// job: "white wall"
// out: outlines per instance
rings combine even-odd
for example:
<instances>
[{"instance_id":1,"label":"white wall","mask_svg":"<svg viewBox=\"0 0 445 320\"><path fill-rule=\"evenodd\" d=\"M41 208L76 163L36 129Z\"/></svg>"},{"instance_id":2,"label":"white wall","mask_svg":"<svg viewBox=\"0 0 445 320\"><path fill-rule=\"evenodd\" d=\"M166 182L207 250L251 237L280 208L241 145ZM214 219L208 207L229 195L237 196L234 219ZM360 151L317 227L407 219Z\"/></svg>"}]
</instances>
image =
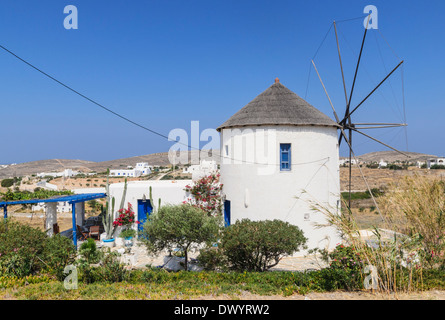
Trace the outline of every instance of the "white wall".
<instances>
[{"instance_id":1,"label":"white wall","mask_svg":"<svg viewBox=\"0 0 445 320\"><path fill-rule=\"evenodd\" d=\"M445 158L436 158L432 159L428 159L427 162L427 168L429 169L432 167L430 166L437 165L445 165Z\"/></svg>"},{"instance_id":2,"label":"white wall","mask_svg":"<svg viewBox=\"0 0 445 320\"><path fill-rule=\"evenodd\" d=\"M173 182L169 180L164 180L158 181L152 180L154 181L136 181L128 182L124 208L127 208L127 204L131 203L134 211L137 217L138 200L142 200L144 195L148 201L150 198L149 187L152 186L153 205L157 207L159 202L159 197L161 200L161 206L167 204L180 204L187 199L190 195L184 191L186 185L192 184L192 180L181 180ZM123 193L124 183L115 183L110 185L110 193L111 197L115 197L115 212L119 209Z\"/></svg>"},{"instance_id":3,"label":"white wall","mask_svg":"<svg viewBox=\"0 0 445 320\"><path fill-rule=\"evenodd\" d=\"M308 248L332 248L341 241L337 232L333 227L317 229L314 223L325 223L325 217L322 213L311 210L311 201L324 206L330 206L335 212L340 198L339 163L336 128L330 127L300 126L261 126L242 129L234 133L229 129L223 129L221 136L221 144L222 156L220 169L221 173L221 181L224 185L223 190L227 200L231 200L231 222L245 218L252 220L268 220L279 219L295 225L301 228L308 239ZM279 149L280 143L291 143L291 153L292 171L280 171L279 162ZM322 240L328 236L329 241ZM261 165L266 163L270 165Z\"/></svg>"}]
</instances>

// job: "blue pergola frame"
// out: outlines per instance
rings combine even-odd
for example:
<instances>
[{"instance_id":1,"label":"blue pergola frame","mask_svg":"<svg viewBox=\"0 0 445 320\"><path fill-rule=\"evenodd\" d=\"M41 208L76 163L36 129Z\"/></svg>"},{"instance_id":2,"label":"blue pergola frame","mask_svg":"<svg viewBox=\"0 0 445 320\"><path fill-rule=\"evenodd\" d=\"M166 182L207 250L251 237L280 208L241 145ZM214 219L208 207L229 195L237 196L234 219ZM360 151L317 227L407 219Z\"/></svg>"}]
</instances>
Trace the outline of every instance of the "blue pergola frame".
<instances>
[{"instance_id":1,"label":"blue pergola frame","mask_svg":"<svg viewBox=\"0 0 445 320\"><path fill-rule=\"evenodd\" d=\"M67 202L72 205L73 243L77 249L77 234L76 221L75 204L78 203L87 201L107 197L106 193L88 193L86 194L79 194L62 196L46 199L38 199L26 200L10 201L0 202L0 208L3 207L4 215L4 219L7 219L7 205L26 204L46 203L53 202Z\"/></svg>"}]
</instances>

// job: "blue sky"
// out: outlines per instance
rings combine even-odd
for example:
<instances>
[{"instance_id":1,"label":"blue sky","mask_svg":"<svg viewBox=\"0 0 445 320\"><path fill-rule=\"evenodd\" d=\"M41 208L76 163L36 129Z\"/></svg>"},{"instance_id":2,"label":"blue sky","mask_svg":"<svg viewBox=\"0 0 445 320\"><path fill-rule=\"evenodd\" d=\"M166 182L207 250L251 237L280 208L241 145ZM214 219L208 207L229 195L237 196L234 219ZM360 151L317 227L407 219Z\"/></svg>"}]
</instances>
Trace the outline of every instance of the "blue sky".
<instances>
[{"instance_id":1,"label":"blue sky","mask_svg":"<svg viewBox=\"0 0 445 320\"><path fill-rule=\"evenodd\" d=\"M378 130L368 133L399 149L445 156L442 134L445 109L441 98L445 76L445 46L442 14L445 9L445 1L372 1L350 0L335 1L257 0L187 0L106 1L44 0L38 1L4 0L0 2L0 44L61 81L107 107L151 129L166 135L174 128L189 130L191 121L199 121L201 130L217 127L272 84L276 76L286 86L332 118L331 108L313 69L309 71L310 63L332 22L364 16L363 9L368 4L378 8L378 30L369 30L352 104L360 101L403 58L404 95L402 89L402 69L398 69L393 75L354 115L355 122L403 122L403 97L408 126L406 136L403 128ZM100 161L167 151L173 143L130 124L103 110L52 81L0 49L0 100L2 140L0 163L14 163L55 158ZM334 35L332 28L316 56L315 61L338 113L344 113L345 105ZM347 85L349 92L364 29L362 19L338 22L340 40ZM62 24L66 16L62 11L66 5L75 5L78 10L78 30L66 30ZM355 134L354 149L357 154L388 149ZM344 144L340 155L347 154Z\"/></svg>"}]
</instances>

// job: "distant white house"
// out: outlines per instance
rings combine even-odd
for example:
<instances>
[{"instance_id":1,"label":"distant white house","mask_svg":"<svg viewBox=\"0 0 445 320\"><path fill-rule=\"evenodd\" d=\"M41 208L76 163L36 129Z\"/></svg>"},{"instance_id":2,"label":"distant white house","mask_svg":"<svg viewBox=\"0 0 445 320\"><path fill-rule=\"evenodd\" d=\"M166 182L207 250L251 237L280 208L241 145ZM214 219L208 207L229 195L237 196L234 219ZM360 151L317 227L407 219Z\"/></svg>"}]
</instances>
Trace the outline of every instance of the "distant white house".
<instances>
[{"instance_id":1,"label":"distant white house","mask_svg":"<svg viewBox=\"0 0 445 320\"><path fill-rule=\"evenodd\" d=\"M418 168L422 168L423 165L426 165L426 162L424 161L418 161L417 160L416 165Z\"/></svg>"},{"instance_id":2,"label":"distant white house","mask_svg":"<svg viewBox=\"0 0 445 320\"><path fill-rule=\"evenodd\" d=\"M192 180L196 180L206 175L208 175L217 171L218 170L218 166L216 162L217 161L209 160L201 160L199 165L192 165L183 169L183 173L187 173L192 174Z\"/></svg>"},{"instance_id":3,"label":"distant white house","mask_svg":"<svg viewBox=\"0 0 445 320\"><path fill-rule=\"evenodd\" d=\"M71 212L72 206L72 205L65 201L63 202L57 202L57 213L66 213ZM38 203L34 205L32 205L32 211L34 212L41 211L45 211L46 207L46 204L44 203Z\"/></svg>"},{"instance_id":4,"label":"distant white house","mask_svg":"<svg viewBox=\"0 0 445 320\"><path fill-rule=\"evenodd\" d=\"M440 157L438 158L433 158L427 159L427 168L429 169L434 165L445 165L445 159L444 157Z\"/></svg>"},{"instance_id":5,"label":"distant white house","mask_svg":"<svg viewBox=\"0 0 445 320\"><path fill-rule=\"evenodd\" d=\"M45 181L40 181L36 183L36 186L47 190L58 190L58 186L47 182Z\"/></svg>"},{"instance_id":6,"label":"distant white house","mask_svg":"<svg viewBox=\"0 0 445 320\"><path fill-rule=\"evenodd\" d=\"M379 164L379 168L384 168L388 166L388 163L382 159L383 160L380 160Z\"/></svg>"},{"instance_id":7,"label":"distant white house","mask_svg":"<svg viewBox=\"0 0 445 320\"><path fill-rule=\"evenodd\" d=\"M349 166L349 158L340 158L339 161L339 165L342 166ZM351 163L354 165L358 163L357 162L355 159L351 159Z\"/></svg>"},{"instance_id":8,"label":"distant white house","mask_svg":"<svg viewBox=\"0 0 445 320\"><path fill-rule=\"evenodd\" d=\"M114 177L118 176L127 177L137 177L150 174L152 171L152 167L147 164L149 163L143 162L139 163L137 163L135 168L129 169L118 169L110 170L110 172L109 176L113 176Z\"/></svg>"},{"instance_id":9,"label":"distant white house","mask_svg":"<svg viewBox=\"0 0 445 320\"><path fill-rule=\"evenodd\" d=\"M78 171L74 171L71 169L65 169L64 171L60 172L46 172L38 173L37 176L38 177L42 178L47 176L54 177L71 177L76 175L80 173Z\"/></svg>"}]
</instances>

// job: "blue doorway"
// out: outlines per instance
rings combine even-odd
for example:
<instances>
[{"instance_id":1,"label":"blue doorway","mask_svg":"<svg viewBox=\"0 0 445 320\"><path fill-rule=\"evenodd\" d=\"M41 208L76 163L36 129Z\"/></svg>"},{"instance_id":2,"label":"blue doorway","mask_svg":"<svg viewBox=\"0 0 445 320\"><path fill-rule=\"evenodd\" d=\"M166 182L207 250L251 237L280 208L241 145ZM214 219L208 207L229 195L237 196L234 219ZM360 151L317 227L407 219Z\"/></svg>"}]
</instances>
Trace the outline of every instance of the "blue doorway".
<instances>
[{"instance_id":1,"label":"blue doorway","mask_svg":"<svg viewBox=\"0 0 445 320\"><path fill-rule=\"evenodd\" d=\"M224 219L225 225L226 227L230 226L231 220L231 202L229 200L225 200L224 203Z\"/></svg>"},{"instance_id":2,"label":"blue doorway","mask_svg":"<svg viewBox=\"0 0 445 320\"><path fill-rule=\"evenodd\" d=\"M142 231L143 229L143 224L144 224L151 213L153 209L150 200L138 200L138 221L140 222L138 226L138 231Z\"/></svg>"}]
</instances>

